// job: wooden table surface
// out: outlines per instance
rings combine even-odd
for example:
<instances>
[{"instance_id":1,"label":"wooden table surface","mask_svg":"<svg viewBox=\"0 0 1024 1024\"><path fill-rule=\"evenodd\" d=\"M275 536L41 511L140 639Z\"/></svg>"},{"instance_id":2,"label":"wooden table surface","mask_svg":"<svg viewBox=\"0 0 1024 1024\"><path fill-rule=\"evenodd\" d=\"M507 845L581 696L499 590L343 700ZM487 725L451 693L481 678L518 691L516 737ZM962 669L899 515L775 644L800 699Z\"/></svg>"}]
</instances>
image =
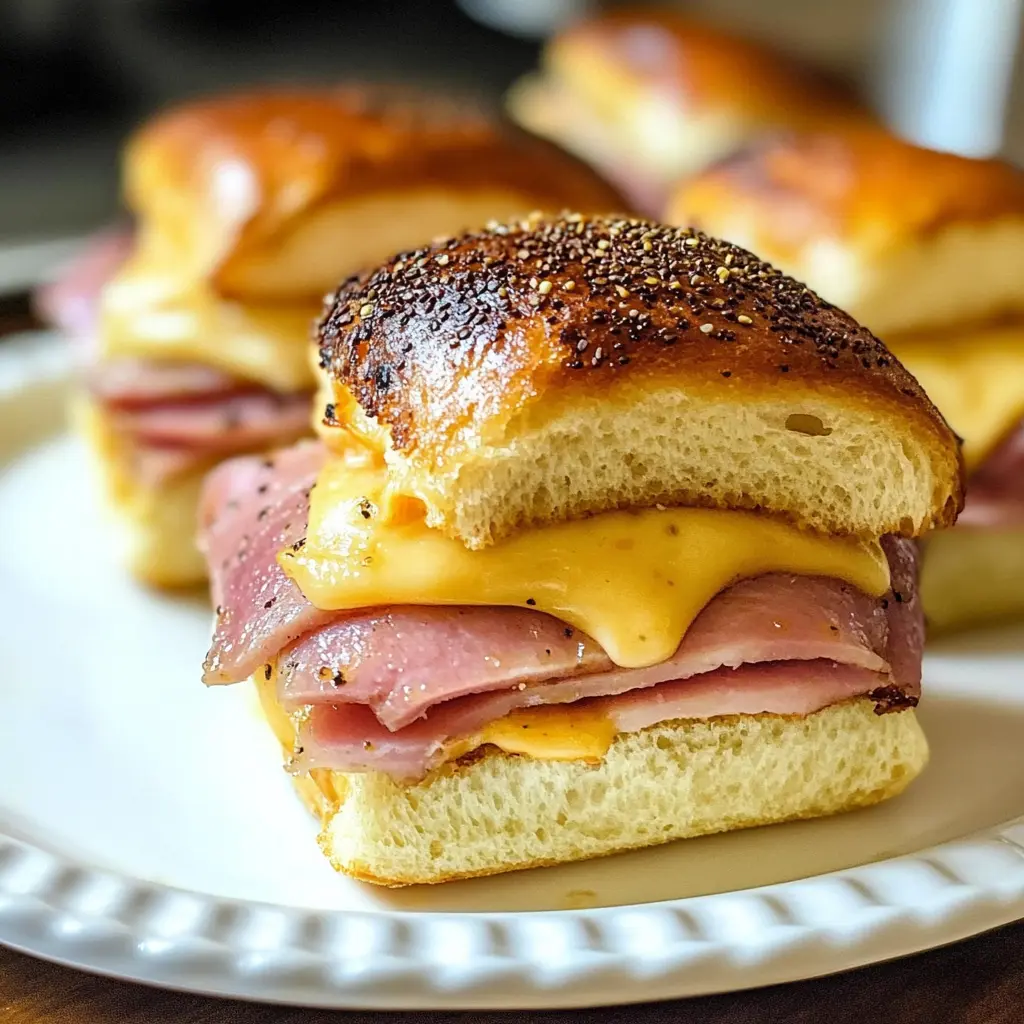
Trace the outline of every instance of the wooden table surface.
<instances>
[{"instance_id":1,"label":"wooden table surface","mask_svg":"<svg viewBox=\"0 0 1024 1024\"><path fill-rule=\"evenodd\" d=\"M165 992L94 977L37 961L0 948L0 1020L5 1024L321 1024L349 1019L355 1024L382 1024L391 1018L414 1024L466 1021L475 1024L627 1024L775 1024L1022 1024L1024 1020L1024 922L941 950L838 976L743 993L644 1006L547 1013L433 1013L390 1015L367 1013L342 1014L237 1003Z\"/></svg>"}]
</instances>

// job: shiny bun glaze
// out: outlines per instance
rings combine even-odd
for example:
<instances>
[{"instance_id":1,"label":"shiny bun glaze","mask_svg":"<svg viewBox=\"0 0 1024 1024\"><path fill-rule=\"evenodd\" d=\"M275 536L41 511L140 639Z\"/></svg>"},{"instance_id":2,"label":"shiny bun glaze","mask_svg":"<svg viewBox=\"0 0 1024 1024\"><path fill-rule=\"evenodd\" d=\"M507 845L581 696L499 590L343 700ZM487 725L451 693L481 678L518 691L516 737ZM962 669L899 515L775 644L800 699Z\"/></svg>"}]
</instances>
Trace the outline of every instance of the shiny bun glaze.
<instances>
[{"instance_id":1,"label":"shiny bun glaze","mask_svg":"<svg viewBox=\"0 0 1024 1024\"><path fill-rule=\"evenodd\" d=\"M741 37L664 7L642 5L625 7L582 20L555 38L546 55L546 65L570 78L585 73L588 64L595 89L604 73L615 73L615 83L657 92L695 109L722 108L759 120L768 119L784 126L820 122L827 116L869 116L850 91L829 77L772 48Z\"/></svg>"},{"instance_id":2,"label":"shiny bun glaze","mask_svg":"<svg viewBox=\"0 0 1024 1024\"><path fill-rule=\"evenodd\" d=\"M669 221L709 226L724 217L744 220L752 239L762 235L773 252L785 247L798 248L825 236L853 240L861 237L873 243L925 238L951 223L980 222L1024 214L1024 173L1004 161L973 159L918 147L876 127L847 125L839 129L806 133L778 133L761 137L694 178L679 183L669 202Z\"/></svg>"},{"instance_id":3,"label":"shiny bun glaze","mask_svg":"<svg viewBox=\"0 0 1024 1024\"><path fill-rule=\"evenodd\" d=\"M380 87L346 86L329 89L270 90L211 98L177 107L152 120L132 139L125 154L125 192L128 205L143 219L188 247L195 237L212 246L221 262L212 275L215 284L230 284L233 256L269 245L299 219L312 215L333 200L439 188L456 196L487 190L523 196L524 208L610 210L625 208L621 196L579 160L468 103Z\"/></svg>"},{"instance_id":4,"label":"shiny bun glaze","mask_svg":"<svg viewBox=\"0 0 1024 1024\"><path fill-rule=\"evenodd\" d=\"M915 380L870 332L799 284L744 250L685 228L669 228L643 220L570 215L499 226L399 256L371 275L347 280L328 302L320 329L320 362L341 395L351 396L365 417L388 429L394 451L440 467L457 449L493 438L517 413L593 401L595 413L624 387L638 397L670 384L696 396L740 402L824 396L837 407L861 408L889 421L892 430L909 432L944 467L946 494L940 497L936 521L952 522L959 507L959 459L954 436Z\"/></svg>"}]
</instances>

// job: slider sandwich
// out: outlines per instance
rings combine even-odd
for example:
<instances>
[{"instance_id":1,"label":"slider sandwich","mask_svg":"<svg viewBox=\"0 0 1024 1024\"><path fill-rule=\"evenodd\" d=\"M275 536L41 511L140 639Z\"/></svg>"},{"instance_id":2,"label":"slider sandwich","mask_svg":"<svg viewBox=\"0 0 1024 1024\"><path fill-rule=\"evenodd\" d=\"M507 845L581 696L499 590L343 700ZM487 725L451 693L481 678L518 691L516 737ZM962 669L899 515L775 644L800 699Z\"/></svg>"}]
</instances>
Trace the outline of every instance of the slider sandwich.
<instances>
[{"instance_id":1,"label":"slider sandwich","mask_svg":"<svg viewBox=\"0 0 1024 1024\"><path fill-rule=\"evenodd\" d=\"M329 300L320 327L322 441L222 465L207 481L200 519L218 617L204 676L211 685L253 679L301 794L322 819L321 847L339 871L384 885L434 882L587 858L702 834L837 812L894 797L923 769L928 749L916 719L923 635L913 538L954 522L962 500L957 440L915 381L872 335L802 286L739 248L684 229L637 220L571 215L496 227L396 257L372 274L347 280Z\"/></svg>"},{"instance_id":2,"label":"slider sandwich","mask_svg":"<svg viewBox=\"0 0 1024 1024\"><path fill-rule=\"evenodd\" d=\"M922 597L930 627L944 629L1024 616L1024 273L1024 173L1003 161L972 159L916 147L878 128L847 128L841 132L789 134L763 139L677 187L668 210L671 222L696 226L754 250L852 314L874 331L921 382L962 441L967 473L967 504L956 528L928 539L922 569Z\"/></svg>"},{"instance_id":3,"label":"slider sandwich","mask_svg":"<svg viewBox=\"0 0 1024 1024\"><path fill-rule=\"evenodd\" d=\"M309 431L313 380L308 351L308 335L325 293L341 278L398 250L497 218L571 205L593 210L621 208L617 194L586 167L543 142L448 102L340 89L241 94L187 105L156 118L131 140L125 158L125 196L138 224L132 253L102 291L96 334L97 352L80 418L103 469L110 500L122 521L130 567L141 578L157 585L182 585L202 580L206 568L194 544L196 506L204 473L228 456L291 442Z\"/></svg>"},{"instance_id":4,"label":"slider sandwich","mask_svg":"<svg viewBox=\"0 0 1024 1024\"><path fill-rule=\"evenodd\" d=\"M577 153L619 184L638 210L661 217L669 187L684 175L696 172L766 129L822 126L871 116L846 90L793 58L662 7L630 6L581 20L553 38L544 49L541 69L516 82L507 98L510 112L519 123Z\"/></svg>"}]
</instances>

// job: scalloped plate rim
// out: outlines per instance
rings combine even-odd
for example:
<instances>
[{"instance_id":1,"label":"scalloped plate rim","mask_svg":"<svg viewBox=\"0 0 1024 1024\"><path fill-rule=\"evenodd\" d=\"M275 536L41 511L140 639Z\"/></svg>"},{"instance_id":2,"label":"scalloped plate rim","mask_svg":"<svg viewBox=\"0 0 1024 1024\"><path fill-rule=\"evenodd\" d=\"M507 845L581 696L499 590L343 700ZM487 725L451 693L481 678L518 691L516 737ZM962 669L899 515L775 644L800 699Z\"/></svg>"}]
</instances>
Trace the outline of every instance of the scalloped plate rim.
<instances>
[{"instance_id":1,"label":"scalloped plate rim","mask_svg":"<svg viewBox=\"0 0 1024 1024\"><path fill-rule=\"evenodd\" d=\"M545 1009L633 1003L745 989L815 977L877 963L955 942L1024 917L1024 820L1024 816L919 851L842 870L751 889L642 904L579 909L479 913L394 910L321 911L198 893L99 869L48 851L0 830L0 945L98 975L184 992L288 1005L360 1009ZM63 342L52 332L29 332L0 346L0 406L13 391L67 375L71 365ZM198 904L206 926L182 935L175 950L157 932L147 932L115 912L99 915L74 910L75 900L105 886L108 900L122 905L140 902L151 911L185 900ZM246 949L210 935L210 919L224 913L251 921L277 915L296 938L267 949ZM353 925L387 931L394 944L367 957L342 956L319 936L326 929L352 930ZM811 889L843 906L844 916L827 923L801 920L800 897ZM472 953L450 961L429 955L438 946L430 940L454 927L466 935ZM519 951L539 934L554 938L563 955L555 970L549 957L530 959ZM655 956L648 943L637 943L639 918L666 941ZM894 901L877 895L880 879L883 889L918 893L914 902ZM987 884L965 877L964 858L978 867ZM1004 865L1004 874L992 874L993 857Z\"/></svg>"}]
</instances>

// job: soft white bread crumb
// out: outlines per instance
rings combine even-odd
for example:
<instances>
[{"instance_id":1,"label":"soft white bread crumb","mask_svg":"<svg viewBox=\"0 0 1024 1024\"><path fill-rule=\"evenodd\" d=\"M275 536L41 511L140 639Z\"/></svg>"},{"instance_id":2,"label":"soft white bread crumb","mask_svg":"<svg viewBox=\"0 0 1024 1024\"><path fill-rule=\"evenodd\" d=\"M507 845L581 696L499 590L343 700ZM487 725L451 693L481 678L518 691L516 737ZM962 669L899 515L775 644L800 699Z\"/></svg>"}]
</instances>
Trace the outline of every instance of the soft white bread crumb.
<instances>
[{"instance_id":1,"label":"soft white bread crumb","mask_svg":"<svg viewBox=\"0 0 1024 1024\"><path fill-rule=\"evenodd\" d=\"M491 748L473 761L451 764L417 785L403 785L382 774L319 773L316 779L298 779L300 793L325 818L320 844L336 869L364 880L391 886L442 881L589 858L693 836L839 812L876 803L900 793L927 763L928 745L912 710L877 716L872 701L860 698L801 718L768 715L727 717L708 721L674 721L618 737L600 766L510 756Z\"/></svg>"},{"instance_id":2,"label":"soft white bread crumb","mask_svg":"<svg viewBox=\"0 0 1024 1024\"><path fill-rule=\"evenodd\" d=\"M780 511L803 527L875 537L890 532L916 535L942 514L950 492L949 468L937 458L933 438L906 430L888 410L866 411L832 400L827 393L788 401L775 394L740 402L716 400L668 387L626 401L590 400L568 407L562 415L537 424L529 415L513 421L494 445L476 447L448 474L442 466L425 475L416 464L395 457L391 463L396 477L426 501L428 524L453 534L474 549L514 533L520 526L580 517L595 509L645 507L658 503Z\"/></svg>"}]
</instances>

